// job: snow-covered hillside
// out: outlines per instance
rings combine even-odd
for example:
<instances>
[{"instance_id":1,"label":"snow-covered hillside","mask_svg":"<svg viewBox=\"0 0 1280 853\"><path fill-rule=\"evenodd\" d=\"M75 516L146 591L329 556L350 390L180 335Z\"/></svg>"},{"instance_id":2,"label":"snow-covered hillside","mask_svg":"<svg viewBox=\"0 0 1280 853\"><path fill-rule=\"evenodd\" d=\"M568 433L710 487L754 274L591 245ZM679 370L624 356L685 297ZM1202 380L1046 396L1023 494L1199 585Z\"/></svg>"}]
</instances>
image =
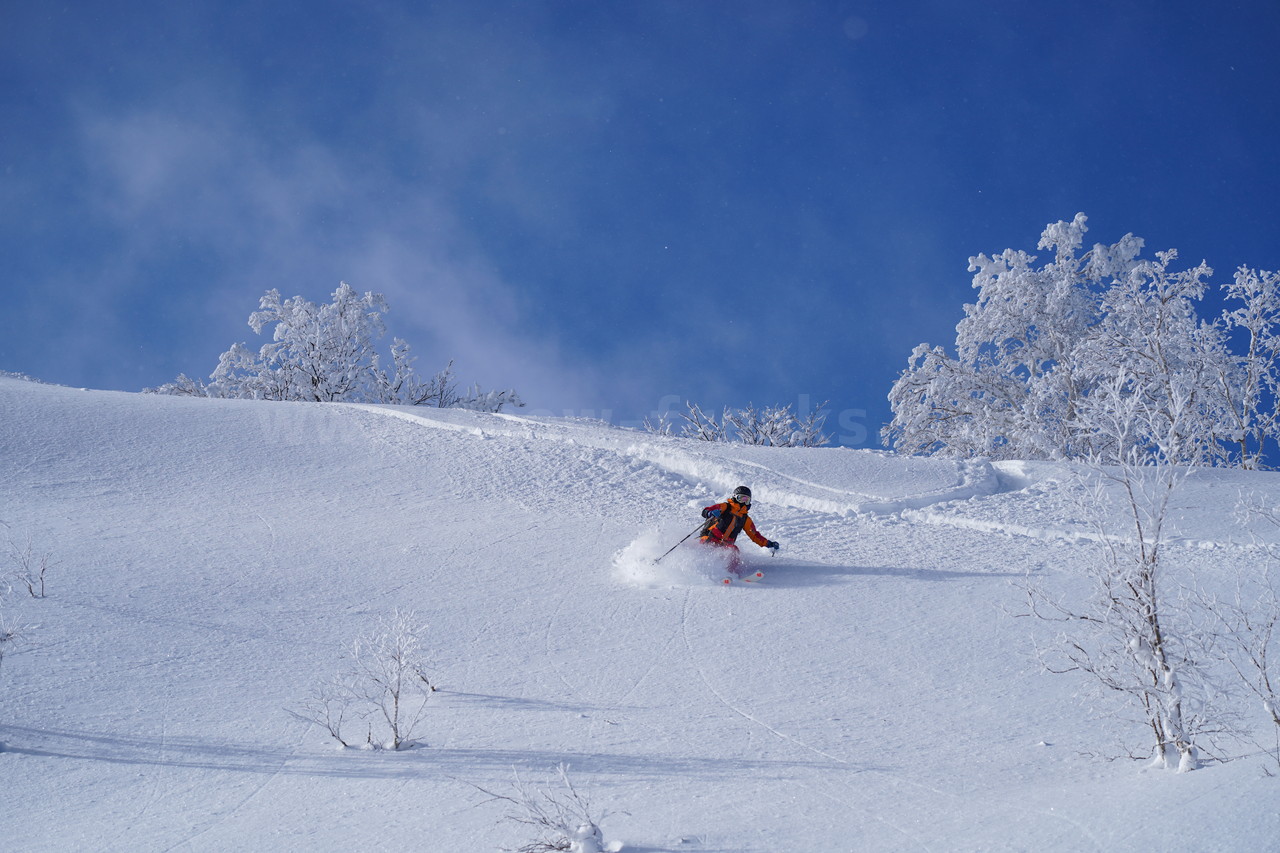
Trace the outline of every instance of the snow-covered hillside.
<instances>
[{"instance_id":1,"label":"snow-covered hillside","mask_svg":"<svg viewBox=\"0 0 1280 853\"><path fill-rule=\"evenodd\" d=\"M549 786L560 763L603 818L604 837L631 851L806 853L813 851L1280 850L1280 784L1262 755L1179 774L1106 759L1125 732L1115 719L1092 720L1073 697L1081 681L1042 673L1030 655L1033 621L1005 615L1022 603L1015 583L1028 571L1066 583L1094 549L1065 471L1055 465L964 463L840 449L767 449L666 439L597 423L455 411L193 399L76 390L0 378L0 538L54 555L43 600L16 586L4 599L4 619L25 629L0 669L0 849L18 851L480 851L519 847L534 837L476 789L508 790L514 774ZM424 620L436 685L415 750L338 749L324 731L288 714L341 665L350 641L399 608ZM1206 572L1251 553L1229 516L1242 489L1280 495L1277 476L1215 471L1194 477L1178 498L1175 558ZM723 587L689 546L654 568L649 561L698 525L698 510L743 483L755 489L757 525L784 547L776 559L746 543L764 583Z\"/></svg>"}]
</instances>

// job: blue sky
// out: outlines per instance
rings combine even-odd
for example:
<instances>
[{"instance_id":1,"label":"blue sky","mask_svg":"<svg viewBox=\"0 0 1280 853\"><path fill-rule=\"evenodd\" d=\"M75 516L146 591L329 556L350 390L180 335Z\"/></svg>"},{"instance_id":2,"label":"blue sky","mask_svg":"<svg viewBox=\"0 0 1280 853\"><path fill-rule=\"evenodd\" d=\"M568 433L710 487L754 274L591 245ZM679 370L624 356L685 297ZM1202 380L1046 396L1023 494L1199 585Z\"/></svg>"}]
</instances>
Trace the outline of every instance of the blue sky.
<instances>
[{"instance_id":1,"label":"blue sky","mask_svg":"<svg viewBox=\"0 0 1280 853\"><path fill-rule=\"evenodd\" d=\"M1034 246L1045 224L1086 212L1092 240L1111 242L1132 231L1153 251L1176 246L1188 265L1205 259L1225 281L1238 265L1280 269L1280 50L1280 8L1272 2L844 2L599 2L198 2L4 3L0 33L0 368L75 386L139 391L184 373L205 377L232 342L262 343L245 324L266 289L325 302L340 281L387 295L390 332L410 341L428 373L454 358L460 379L518 389L533 410L637 420L675 397L717 407L830 401L833 430L846 445L872 446L889 412L884 396L916 343L950 344L970 290L969 256Z\"/></svg>"}]
</instances>

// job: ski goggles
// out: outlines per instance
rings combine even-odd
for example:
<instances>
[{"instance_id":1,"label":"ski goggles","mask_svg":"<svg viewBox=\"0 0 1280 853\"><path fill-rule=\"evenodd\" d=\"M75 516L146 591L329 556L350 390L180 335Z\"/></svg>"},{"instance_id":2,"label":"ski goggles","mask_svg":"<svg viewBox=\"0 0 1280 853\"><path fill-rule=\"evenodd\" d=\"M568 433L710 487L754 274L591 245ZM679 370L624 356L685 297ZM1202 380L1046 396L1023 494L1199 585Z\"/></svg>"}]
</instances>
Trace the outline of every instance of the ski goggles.
<instances>
[{"instance_id":1,"label":"ski goggles","mask_svg":"<svg viewBox=\"0 0 1280 853\"><path fill-rule=\"evenodd\" d=\"M738 503L743 506L750 507L752 502L750 496L740 495L733 495L730 500Z\"/></svg>"}]
</instances>

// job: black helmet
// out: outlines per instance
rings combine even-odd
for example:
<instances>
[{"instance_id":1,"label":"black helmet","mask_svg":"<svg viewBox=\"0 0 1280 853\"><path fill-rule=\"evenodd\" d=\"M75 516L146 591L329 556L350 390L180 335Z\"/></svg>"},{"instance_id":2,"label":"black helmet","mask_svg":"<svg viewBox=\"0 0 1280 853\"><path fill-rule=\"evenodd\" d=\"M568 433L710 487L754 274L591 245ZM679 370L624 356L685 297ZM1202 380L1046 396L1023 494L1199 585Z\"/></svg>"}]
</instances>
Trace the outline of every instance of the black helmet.
<instances>
[{"instance_id":1,"label":"black helmet","mask_svg":"<svg viewBox=\"0 0 1280 853\"><path fill-rule=\"evenodd\" d=\"M738 486L733 493L731 499L745 506L750 506L752 501L752 494L750 488L743 486Z\"/></svg>"}]
</instances>

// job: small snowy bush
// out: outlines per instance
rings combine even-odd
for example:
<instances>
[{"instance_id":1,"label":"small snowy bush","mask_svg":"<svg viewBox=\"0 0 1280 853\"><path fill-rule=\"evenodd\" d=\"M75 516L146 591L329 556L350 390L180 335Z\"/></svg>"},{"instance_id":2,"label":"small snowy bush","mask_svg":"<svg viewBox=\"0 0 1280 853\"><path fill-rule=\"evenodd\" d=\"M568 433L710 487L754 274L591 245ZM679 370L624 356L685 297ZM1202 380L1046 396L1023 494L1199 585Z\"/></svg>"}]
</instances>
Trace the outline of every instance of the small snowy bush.
<instances>
[{"instance_id":1,"label":"small snowy bush","mask_svg":"<svg viewBox=\"0 0 1280 853\"><path fill-rule=\"evenodd\" d=\"M346 731L354 720L369 721L364 728L366 748L399 750L414 746L412 736L422 720L431 694L436 689L427 676L428 664L421 642L426 627L417 622L414 613L397 610L391 617L380 619L373 629L352 643L347 670L315 687L310 697L290 712L293 716L322 728L343 747L353 746Z\"/></svg>"},{"instance_id":2,"label":"small snowy bush","mask_svg":"<svg viewBox=\"0 0 1280 853\"><path fill-rule=\"evenodd\" d=\"M793 412L790 406L777 406L758 409L752 403L742 409L725 408L720 417L704 412L698 404L686 402L687 411L678 415L684 422L678 429L669 412L663 413L657 422L646 419L644 426L647 432L663 435L672 435L712 442L736 442L751 445L786 447L819 447L830 443L830 436L822 431L827 415L824 403L813 412L803 417Z\"/></svg>"},{"instance_id":3,"label":"small snowy bush","mask_svg":"<svg viewBox=\"0 0 1280 853\"><path fill-rule=\"evenodd\" d=\"M506 803L510 807L503 820L531 828L538 833L538 838L517 848L502 848L517 853L614 853L623 849L621 842L605 843L598 822L608 815L593 816L588 798L580 793L569 778L567 766L560 764L557 769L558 790L532 784L515 772L510 793L498 793L472 785L495 801Z\"/></svg>"}]
</instances>

